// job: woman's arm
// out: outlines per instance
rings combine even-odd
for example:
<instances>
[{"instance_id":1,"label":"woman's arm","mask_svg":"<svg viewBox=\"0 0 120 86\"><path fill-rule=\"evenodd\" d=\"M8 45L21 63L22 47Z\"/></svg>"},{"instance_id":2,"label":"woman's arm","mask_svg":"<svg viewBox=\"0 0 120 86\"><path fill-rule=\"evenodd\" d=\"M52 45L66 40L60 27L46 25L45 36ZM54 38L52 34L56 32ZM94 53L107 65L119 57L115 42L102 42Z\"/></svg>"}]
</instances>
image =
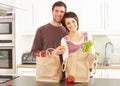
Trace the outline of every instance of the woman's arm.
<instances>
[{"instance_id":1,"label":"woman's arm","mask_svg":"<svg viewBox=\"0 0 120 86\"><path fill-rule=\"evenodd\" d=\"M64 61L66 57L68 57L69 52L67 44L64 38L62 38L61 42L62 43L60 44L65 46L65 50L63 54L63 59Z\"/></svg>"}]
</instances>

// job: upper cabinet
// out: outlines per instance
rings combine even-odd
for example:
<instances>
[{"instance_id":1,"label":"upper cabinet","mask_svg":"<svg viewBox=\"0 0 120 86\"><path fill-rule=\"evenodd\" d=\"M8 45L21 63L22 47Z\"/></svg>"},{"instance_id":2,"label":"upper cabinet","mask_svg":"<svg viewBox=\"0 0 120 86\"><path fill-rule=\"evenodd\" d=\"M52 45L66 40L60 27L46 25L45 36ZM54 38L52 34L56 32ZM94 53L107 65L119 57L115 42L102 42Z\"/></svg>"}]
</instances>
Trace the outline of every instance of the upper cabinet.
<instances>
[{"instance_id":1,"label":"upper cabinet","mask_svg":"<svg viewBox=\"0 0 120 86\"><path fill-rule=\"evenodd\" d=\"M65 2L67 6L67 11L72 11L76 13L78 15L79 19L79 28L80 26L79 30L84 31L90 31L94 32L99 31L104 31L104 10L103 5L104 7L104 1L102 0L76 0L78 1L72 0L63 0L63 2ZM40 26L49 22L51 22L52 18L52 6L55 1L56 0L52 0L48 2L49 1L43 0L45 1L40 0L36 0L34 7L35 14L34 19L35 17L35 26L36 28Z\"/></svg>"},{"instance_id":2,"label":"upper cabinet","mask_svg":"<svg viewBox=\"0 0 120 86\"><path fill-rule=\"evenodd\" d=\"M17 27L16 27L18 34L21 33L23 35L24 34L28 35L26 34L31 34L32 33L33 35L34 22L34 18L33 20L34 16L34 10L33 3L34 5L33 0L16 0L16 5L20 7L16 8L16 21Z\"/></svg>"},{"instance_id":3,"label":"upper cabinet","mask_svg":"<svg viewBox=\"0 0 120 86\"><path fill-rule=\"evenodd\" d=\"M79 30L82 31L88 31L93 33L94 34L104 34L109 33L109 34L113 33L115 34L120 32L119 27L120 29L120 23L119 25L120 19L120 13L118 9L120 8L120 0L76 0L78 1L72 0L63 0L63 2L65 2L67 6L67 11L72 11L76 13L78 15L79 19ZM17 3L20 9L22 10L18 9L20 10L17 9L17 16L20 23L20 27L17 28L21 28L22 32L22 34L35 34L36 29L42 25L43 25L52 21L52 7L53 3L57 1L58 0L49 0L51 1L43 0L16 0L16 5ZM1 0L3 1L5 0Z\"/></svg>"},{"instance_id":4,"label":"upper cabinet","mask_svg":"<svg viewBox=\"0 0 120 86\"><path fill-rule=\"evenodd\" d=\"M84 31L88 31L93 33L94 34L120 34L120 28L119 30L120 26L120 11L118 10L120 7L120 0L79 0L78 2L74 1L73 2L71 5L71 8L69 5L68 9L69 8L73 11L74 11L78 14L79 18L80 26L80 30ZM72 4L75 3L74 5Z\"/></svg>"},{"instance_id":5,"label":"upper cabinet","mask_svg":"<svg viewBox=\"0 0 120 86\"><path fill-rule=\"evenodd\" d=\"M82 31L96 32L100 32L104 31L104 13L101 11L104 11L104 7L103 9L104 5L103 6L104 2L103 0L80 0L76 1L72 0L74 1L69 1L69 3L67 3L69 11L74 11L76 14L77 12L77 14L79 18L79 28L80 26L79 30Z\"/></svg>"},{"instance_id":6,"label":"upper cabinet","mask_svg":"<svg viewBox=\"0 0 120 86\"><path fill-rule=\"evenodd\" d=\"M120 7L120 0L79 0L78 3L79 1L78 5L76 1L76 5L72 6L71 7L70 9L74 11L75 9L76 13L78 13L80 25L80 30L84 31L88 31L93 33L94 34L120 34L120 23L119 25L120 19L120 11L118 10Z\"/></svg>"},{"instance_id":7,"label":"upper cabinet","mask_svg":"<svg viewBox=\"0 0 120 86\"><path fill-rule=\"evenodd\" d=\"M108 32L113 32L120 33L120 9L119 11L120 5L120 0L105 0L105 30Z\"/></svg>"}]
</instances>

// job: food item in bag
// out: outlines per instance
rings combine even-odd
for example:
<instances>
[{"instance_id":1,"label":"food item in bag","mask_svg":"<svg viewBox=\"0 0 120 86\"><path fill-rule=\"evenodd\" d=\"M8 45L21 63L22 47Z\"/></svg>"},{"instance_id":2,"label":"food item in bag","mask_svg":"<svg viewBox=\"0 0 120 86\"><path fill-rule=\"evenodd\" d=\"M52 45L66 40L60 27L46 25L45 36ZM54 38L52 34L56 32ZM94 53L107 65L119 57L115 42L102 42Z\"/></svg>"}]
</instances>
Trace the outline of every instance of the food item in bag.
<instances>
[{"instance_id":1,"label":"food item in bag","mask_svg":"<svg viewBox=\"0 0 120 86\"><path fill-rule=\"evenodd\" d=\"M46 55L45 51L39 51L34 54L38 57L46 57Z\"/></svg>"},{"instance_id":2,"label":"food item in bag","mask_svg":"<svg viewBox=\"0 0 120 86\"><path fill-rule=\"evenodd\" d=\"M65 48L65 46L63 45L61 45L59 46L60 50L64 50Z\"/></svg>"},{"instance_id":3,"label":"food item in bag","mask_svg":"<svg viewBox=\"0 0 120 86\"><path fill-rule=\"evenodd\" d=\"M89 52L90 51L93 44L93 41L91 40L89 40L85 42L83 47L82 50L82 51L87 52Z\"/></svg>"}]
</instances>

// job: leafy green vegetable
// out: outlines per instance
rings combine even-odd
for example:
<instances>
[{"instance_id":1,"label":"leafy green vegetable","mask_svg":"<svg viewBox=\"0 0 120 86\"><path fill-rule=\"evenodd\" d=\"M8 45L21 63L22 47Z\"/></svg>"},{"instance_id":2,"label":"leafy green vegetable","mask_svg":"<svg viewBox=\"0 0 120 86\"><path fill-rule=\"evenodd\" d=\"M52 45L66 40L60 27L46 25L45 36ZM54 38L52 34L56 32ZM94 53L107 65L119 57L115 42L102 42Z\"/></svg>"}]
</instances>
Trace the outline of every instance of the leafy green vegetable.
<instances>
[{"instance_id":1,"label":"leafy green vegetable","mask_svg":"<svg viewBox=\"0 0 120 86\"><path fill-rule=\"evenodd\" d=\"M83 46L82 51L87 52L89 52L90 51L93 44L93 41L91 40L89 40L85 42Z\"/></svg>"}]
</instances>

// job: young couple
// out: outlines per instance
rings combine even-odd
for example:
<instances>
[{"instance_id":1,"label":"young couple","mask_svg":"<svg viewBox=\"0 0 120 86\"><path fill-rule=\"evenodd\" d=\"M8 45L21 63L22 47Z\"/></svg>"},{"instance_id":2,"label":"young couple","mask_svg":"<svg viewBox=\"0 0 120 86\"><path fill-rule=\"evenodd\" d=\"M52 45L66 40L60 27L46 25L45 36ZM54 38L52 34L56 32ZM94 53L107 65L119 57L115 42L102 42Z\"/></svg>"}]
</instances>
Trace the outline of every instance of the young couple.
<instances>
[{"instance_id":1,"label":"young couple","mask_svg":"<svg viewBox=\"0 0 120 86\"><path fill-rule=\"evenodd\" d=\"M77 15L73 12L65 12L67 11L67 7L65 3L61 1L58 1L53 4L52 9L53 20L49 23L38 28L34 39L33 45L31 51L34 52L45 50L49 48L53 48L56 49L56 53L60 55L60 57L61 63L70 53L74 52L79 49L82 48L81 44L85 42L87 40L93 40L92 37L92 36L85 32L81 32L80 29L78 32L79 26L79 20ZM64 45L65 46L65 50L60 50L58 46L60 45ZM93 52L95 51L93 47ZM61 55L63 55L63 59L62 57Z\"/></svg>"}]
</instances>

